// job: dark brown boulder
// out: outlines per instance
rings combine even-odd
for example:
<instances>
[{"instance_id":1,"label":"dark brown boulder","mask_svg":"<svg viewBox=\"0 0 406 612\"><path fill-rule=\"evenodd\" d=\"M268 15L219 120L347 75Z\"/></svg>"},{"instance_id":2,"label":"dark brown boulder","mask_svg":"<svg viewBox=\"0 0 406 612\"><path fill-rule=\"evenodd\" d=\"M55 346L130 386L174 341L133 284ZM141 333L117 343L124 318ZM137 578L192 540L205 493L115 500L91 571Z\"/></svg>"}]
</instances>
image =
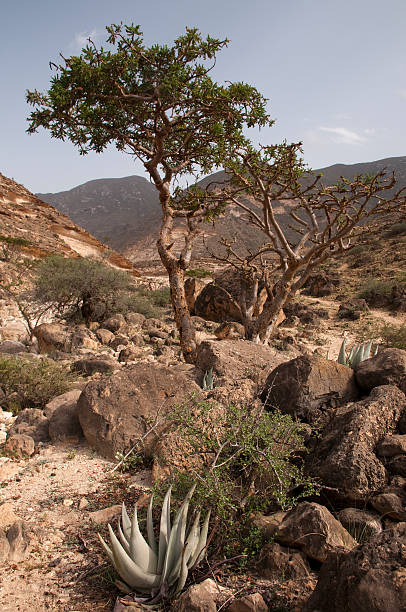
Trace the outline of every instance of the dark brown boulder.
<instances>
[{"instance_id":1,"label":"dark brown boulder","mask_svg":"<svg viewBox=\"0 0 406 612\"><path fill-rule=\"evenodd\" d=\"M341 404L359 398L359 391L355 382L354 372L348 367L315 355L305 355L281 364L268 375L261 397L267 406L277 408L284 412L295 416L309 423L314 424L322 422L326 419L326 411Z\"/></svg>"},{"instance_id":2,"label":"dark brown boulder","mask_svg":"<svg viewBox=\"0 0 406 612\"><path fill-rule=\"evenodd\" d=\"M156 417L161 422L143 443L148 454L156 442L158 433L166 427L165 414L174 404L181 402L193 392L199 393L201 389L186 375L178 371L150 364L141 363L127 367L111 376L90 382L84 389L78 401L79 419L85 436L90 445L106 458L114 459L117 452L127 452L151 427Z\"/></svg>"},{"instance_id":3,"label":"dark brown boulder","mask_svg":"<svg viewBox=\"0 0 406 612\"><path fill-rule=\"evenodd\" d=\"M49 441L49 423L48 419L44 414L42 410L35 408L29 408L20 412L10 429L8 433L9 437L18 434L24 434L30 436L36 444Z\"/></svg>"},{"instance_id":4,"label":"dark brown boulder","mask_svg":"<svg viewBox=\"0 0 406 612\"><path fill-rule=\"evenodd\" d=\"M214 283L208 283L197 297L195 301L194 311L196 315L205 319L217 322L230 321L234 321L241 322L241 312L239 307L226 290Z\"/></svg>"},{"instance_id":5,"label":"dark brown boulder","mask_svg":"<svg viewBox=\"0 0 406 612\"><path fill-rule=\"evenodd\" d=\"M322 566L318 582L315 590L304 607L304 612L406 612L406 523L403 522L390 529L384 531L379 535L348 553L332 554Z\"/></svg>"},{"instance_id":6,"label":"dark brown boulder","mask_svg":"<svg viewBox=\"0 0 406 612\"><path fill-rule=\"evenodd\" d=\"M382 490L387 481L387 473L383 464L375 455L375 447L379 442L395 429L400 414L406 404L406 396L395 386L382 386L373 390L367 399L338 408L328 424L323 430L321 439L309 459L309 465L313 475L319 477L325 485L338 489L337 495L346 500L361 501Z\"/></svg>"},{"instance_id":7,"label":"dark brown boulder","mask_svg":"<svg viewBox=\"0 0 406 612\"><path fill-rule=\"evenodd\" d=\"M369 391L375 387L383 385L397 385L402 391L406 393L406 351L401 349L391 348L380 350L375 356L360 363L356 370L356 376L357 382L362 389Z\"/></svg>"},{"instance_id":8,"label":"dark brown boulder","mask_svg":"<svg viewBox=\"0 0 406 612\"><path fill-rule=\"evenodd\" d=\"M344 319L352 320L356 320L360 319L362 313L369 312L369 308L367 303L364 299L360 298L356 299L348 300L345 302L341 303L338 312L338 317Z\"/></svg>"},{"instance_id":9,"label":"dark brown boulder","mask_svg":"<svg viewBox=\"0 0 406 612\"><path fill-rule=\"evenodd\" d=\"M262 577L273 579L277 579L282 576L286 579L295 579L308 576L311 570L308 562L304 554L296 549L281 546L275 542L271 542L266 544L261 550L258 562L258 568Z\"/></svg>"},{"instance_id":10,"label":"dark brown boulder","mask_svg":"<svg viewBox=\"0 0 406 612\"><path fill-rule=\"evenodd\" d=\"M382 532L382 526L379 515L355 508L345 508L338 513L337 517L346 530L354 537L358 543L362 543Z\"/></svg>"},{"instance_id":11,"label":"dark brown boulder","mask_svg":"<svg viewBox=\"0 0 406 612\"><path fill-rule=\"evenodd\" d=\"M103 373L107 373L112 372L120 366L116 360L108 356L92 357L81 359L75 362L71 365L71 369L76 372L86 375L90 376L97 372Z\"/></svg>"}]
</instances>

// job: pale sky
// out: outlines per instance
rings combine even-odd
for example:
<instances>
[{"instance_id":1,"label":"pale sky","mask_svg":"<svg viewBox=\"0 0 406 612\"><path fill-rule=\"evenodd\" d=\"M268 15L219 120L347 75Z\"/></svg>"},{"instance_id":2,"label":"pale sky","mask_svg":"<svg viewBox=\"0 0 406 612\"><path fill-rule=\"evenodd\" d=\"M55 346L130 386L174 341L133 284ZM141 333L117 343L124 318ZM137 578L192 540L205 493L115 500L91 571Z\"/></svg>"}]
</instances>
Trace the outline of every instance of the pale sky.
<instances>
[{"instance_id":1,"label":"pale sky","mask_svg":"<svg viewBox=\"0 0 406 612\"><path fill-rule=\"evenodd\" d=\"M212 77L219 81L243 81L255 86L269 99L269 112L277 125L260 133L259 140L264 145L283 141L303 141L305 161L314 169L337 163L353 163L406 155L406 0L238 0L0 0L1 35L0 40L0 172L24 185L33 192L54 192L68 189L92 179L144 174L142 166L133 162L131 158L113 150L100 155L92 154L82 157L70 143L51 139L45 129L32 136L25 133L30 108L25 101L25 89L47 90L51 76L49 60L58 61L59 51L67 56L79 53L89 34L99 45L105 40L105 25L119 22L140 24L147 43L171 43L187 27L198 27L204 35L230 39L230 46L220 53Z\"/></svg>"}]
</instances>

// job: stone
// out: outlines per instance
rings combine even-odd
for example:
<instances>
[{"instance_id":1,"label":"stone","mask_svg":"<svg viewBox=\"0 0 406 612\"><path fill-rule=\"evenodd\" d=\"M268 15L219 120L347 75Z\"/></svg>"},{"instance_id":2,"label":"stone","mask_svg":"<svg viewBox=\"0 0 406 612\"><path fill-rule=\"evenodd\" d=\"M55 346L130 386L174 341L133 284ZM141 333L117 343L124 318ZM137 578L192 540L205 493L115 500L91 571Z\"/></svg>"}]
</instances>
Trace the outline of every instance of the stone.
<instances>
[{"instance_id":1,"label":"stone","mask_svg":"<svg viewBox=\"0 0 406 612\"><path fill-rule=\"evenodd\" d=\"M260 593L254 593L244 597L240 599L236 599L232 602L228 608L227 607L228 612L268 612L269 609L262 596Z\"/></svg>"},{"instance_id":2,"label":"stone","mask_svg":"<svg viewBox=\"0 0 406 612\"><path fill-rule=\"evenodd\" d=\"M216 283L208 283L203 289L196 298L194 306L194 314L208 320L220 323L224 321L232 321L241 322L241 311L237 303L227 291Z\"/></svg>"},{"instance_id":3,"label":"stone","mask_svg":"<svg viewBox=\"0 0 406 612\"><path fill-rule=\"evenodd\" d=\"M45 415L49 420L55 412L59 409L67 406L71 406L76 405L81 393L81 389L74 389L56 397L51 400L45 405L44 412Z\"/></svg>"},{"instance_id":4,"label":"stone","mask_svg":"<svg viewBox=\"0 0 406 612\"><path fill-rule=\"evenodd\" d=\"M220 340L229 339L229 340L242 339L245 337L245 330L243 325L239 323L235 322L222 322L220 326L215 329L214 333L216 337Z\"/></svg>"},{"instance_id":5,"label":"stone","mask_svg":"<svg viewBox=\"0 0 406 612\"><path fill-rule=\"evenodd\" d=\"M145 454L150 454L160 434L168 425L165 419L165 413L175 404L183 401L193 392L199 394L201 389L191 378L181 372L153 364L140 363L128 366L109 377L105 377L88 383L78 400L79 420L86 438L90 445L108 459L115 459L117 452L124 453L134 446L148 431L158 414L159 423L154 431L142 441Z\"/></svg>"},{"instance_id":6,"label":"stone","mask_svg":"<svg viewBox=\"0 0 406 612\"><path fill-rule=\"evenodd\" d=\"M303 294L315 297L324 297L330 295L335 291L339 284L339 279L335 277L332 277L324 272L317 272L309 276L304 286Z\"/></svg>"},{"instance_id":7,"label":"stone","mask_svg":"<svg viewBox=\"0 0 406 612\"><path fill-rule=\"evenodd\" d=\"M8 561L10 549L10 545L5 532L4 530L0 528L0 564L6 563Z\"/></svg>"},{"instance_id":8,"label":"stone","mask_svg":"<svg viewBox=\"0 0 406 612\"><path fill-rule=\"evenodd\" d=\"M277 408L310 424L319 424L326 421L328 417L328 410L341 404L358 398L359 394L353 370L348 367L315 355L304 355L283 363L270 372L266 380L261 396L262 401L271 408Z\"/></svg>"},{"instance_id":9,"label":"stone","mask_svg":"<svg viewBox=\"0 0 406 612\"><path fill-rule=\"evenodd\" d=\"M402 454L406 454L406 435L398 435L394 435L388 436L381 441L378 445L376 451L379 456L386 457L392 457L396 455Z\"/></svg>"},{"instance_id":10,"label":"stone","mask_svg":"<svg viewBox=\"0 0 406 612\"><path fill-rule=\"evenodd\" d=\"M259 514L255 515L253 522L256 527L259 528L264 538L271 539L273 538L279 527L285 517L287 513L286 511L279 511L270 515L265 515Z\"/></svg>"},{"instance_id":11,"label":"stone","mask_svg":"<svg viewBox=\"0 0 406 612\"><path fill-rule=\"evenodd\" d=\"M89 376L95 374L96 372L103 373L110 373L119 367L118 363L114 358L107 356L102 357L93 357L81 359L75 362L71 365L71 369L76 372Z\"/></svg>"},{"instance_id":12,"label":"stone","mask_svg":"<svg viewBox=\"0 0 406 612\"><path fill-rule=\"evenodd\" d=\"M308 562L304 554L296 549L284 547L275 542L272 542L265 545L262 549L259 556L258 565L262 577L270 579L280 579L281 575L286 580L295 579L308 576L311 570Z\"/></svg>"},{"instance_id":13,"label":"stone","mask_svg":"<svg viewBox=\"0 0 406 612\"><path fill-rule=\"evenodd\" d=\"M337 517L346 530L351 534L358 543L362 543L379 534L382 532L382 525L378 515L362 510L355 508L345 508L338 513Z\"/></svg>"},{"instance_id":14,"label":"stone","mask_svg":"<svg viewBox=\"0 0 406 612\"><path fill-rule=\"evenodd\" d=\"M191 277L186 279L185 284L185 291L186 299L190 314L193 315L195 314L195 303L197 298L206 285L206 283L200 279Z\"/></svg>"},{"instance_id":15,"label":"stone","mask_svg":"<svg viewBox=\"0 0 406 612\"><path fill-rule=\"evenodd\" d=\"M132 361L137 361L141 358L146 354L144 350L140 348L137 348L133 346L124 347L120 352L118 356L118 360L120 363L124 363Z\"/></svg>"},{"instance_id":16,"label":"stone","mask_svg":"<svg viewBox=\"0 0 406 612\"><path fill-rule=\"evenodd\" d=\"M316 503L302 502L295 508L289 511L280 525L275 538L279 543L301 550L310 558L322 562L326 560L329 553L343 550L350 551L358 544L337 519L329 512L327 508Z\"/></svg>"},{"instance_id":17,"label":"stone","mask_svg":"<svg viewBox=\"0 0 406 612\"><path fill-rule=\"evenodd\" d=\"M322 566L316 588L306 603L303 612L368 612L404 612L406 597L406 523L403 522L383 532L369 541L348 553L340 552L330 556Z\"/></svg>"},{"instance_id":18,"label":"stone","mask_svg":"<svg viewBox=\"0 0 406 612\"><path fill-rule=\"evenodd\" d=\"M96 335L91 331L84 327L77 327L72 333L70 339L70 350L73 352L81 349L98 350L99 346Z\"/></svg>"},{"instance_id":19,"label":"stone","mask_svg":"<svg viewBox=\"0 0 406 612\"><path fill-rule=\"evenodd\" d=\"M9 437L19 434L24 434L31 437L37 445L40 442L47 442L50 440L49 435L49 419L44 415L43 411L37 408L27 408L20 412L13 424L10 428L8 433Z\"/></svg>"},{"instance_id":20,"label":"stone","mask_svg":"<svg viewBox=\"0 0 406 612\"><path fill-rule=\"evenodd\" d=\"M35 328L33 334L37 339L40 353L52 353L57 350L64 352L70 352L71 347L70 334L68 330L63 325L56 323L43 323Z\"/></svg>"},{"instance_id":21,"label":"stone","mask_svg":"<svg viewBox=\"0 0 406 612\"><path fill-rule=\"evenodd\" d=\"M373 507L382 515L399 521L406 521L406 509L403 504L399 496L394 493L383 493L372 498L370 502Z\"/></svg>"},{"instance_id":22,"label":"stone","mask_svg":"<svg viewBox=\"0 0 406 612\"><path fill-rule=\"evenodd\" d=\"M216 583L211 579L207 579L199 584L193 585L186 590L172 607L173 607L174 612L217 612L216 599L220 590Z\"/></svg>"},{"instance_id":23,"label":"stone","mask_svg":"<svg viewBox=\"0 0 406 612\"><path fill-rule=\"evenodd\" d=\"M362 313L369 312L369 308L367 303L364 299L360 298L355 298L342 303L341 302L338 312L338 317L344 319L352 320L356 320L360 319Z\"/></svg>"},{"instance_id":24,"label":"stone","mask_svg":"<svg viewBox=\"0 0 406 612\"><path fill-rule=\"evenodd\" d=\"M264 377L265 373L283 361L283 357L281 353L270 347L243 340L236 340L210 341L202 341L197 349L197 353L196 366L204 372L212 368L214 374L218 377L224 377L227 381L232 382L238 379L249 378L255 377L257 381L259 376Z\"/></svg>"},{"instance_id":25,"label":"stone","mask_svg":"<svg viewBox=\"0 0 406 612\"><path fill-rule=\"evenodd\" d=\"M383 385L397 385L402 391L406 393L406 351L401 349L392 348L384 349L378 351L377 355L360 363L356 369L356 376L357 382L362 389L369 391L375 387Z\"/></svg>"},{"instance_id":26,"label":"stone","mask_svg":"<svg viewBox=\"0 0 406 612\"><path fill-rule=\"evenodd\" d=\"M10 354L27 353L27 347L22 343L18 341L14 340L6 340L0 343L0 354Z\"/></svg>"},{"instance_id":27,"label":"stone","mask_svg":"<svg viewBox=\"0 0 406 612\"><path fill-rule=\"evenodd\" d=\"M405 409L402 414L398 422L398 430L401 435L406 434L406 409Z\"/></svg>"},{"instance_id":28,"label":"stone","mask_svg":"<svg viewBox=\"0 0 406 612\"><path fill-rule=\"evenodd\" d=\"M15 434L7 437L6 442L4 448L5 453L18 458L29 457L33 455L35 450L35 443L32 437L24 434Z\"/></svg>"},{"instance_id":29,"label":"stone","mask_svg":"<svg viewBox=\"0 0 406 612\"><path fill-rule=\"evenodd\" d=\"M126 321L123 315L119 313L114 315L110 317L105 321L103 323L103 327L108 330L112 332L117 332L121 327L125 325Z\"/></svg>"},{"instance_id":30,"label":"stone","mask_svg":"<svg viewBox=\"0 0 406 612\"><path fill-rule=\"evenodd\" d=\"M108 330L103 328L98 328L100 329L96 330L95 334L100 343L104 345L108 345L114 338L114 333Z\"/></svg>"},{"instance_id":31,"label":"stone","mask_svg":"<svg viewBox=\"0 0 406 612\"><path fill-rule=\"evenodd\" d=\"M117 351L119 347L123 347L128 345L131 341L126 337L122 335L116 335L112 341L110 343L110 347L115 351Z\"/></svg>"},{"instance_id":32,"label":"stone","mask_svg":"<svg viewBox=\"0 0 406 612\"><path fill-rule=\"evenodd\" d=\"M60 404L52 413L49 423L49 434L52 442L63 441L78 441L84 436L79 422L77 402L81 392L80 390L74 390L76 391L64 394L65 396L72 395L65 402Z\"/></svg>"},{"instance_id":33,"label":"stone","mask_svg":"<svg viewBox=\"0 0 406 612\"><path fill-rule=\"evenodd\" d=\"M118 504L96 511L90 512L88 516L90 520L94 523L99 524L103 524L111 522L117 517L121 515L122 505Z\"/></svg>"},{"instance_id":34,"label":"stone","mask_svg":"<svg viewBox=\"0 0 406 612\"><path fill-rule=\"evenodd\" d=\"M390 472L402 476L406 476L406 454L401 454L403 455L398 455L391 458L388 463L387 466Z\"/></svg>"},{"instance_id":35,"label":"stone","mask_svg":"<svg viewBox=\"0 0 406 612\"><path fill-rule=\"evenodd\" d=\"M140 313L134 312L130 312L125 315L126 322L136 327L141 328L146 319L144 315Z\"/></svg>"},{"instance_id":36,"label":"stone","mask_svg":"<svg viewBox=\"0 0 406 612\"><path fill-rule=\"evenodd\" d=\"M374 453L377 443L394 430L400 414L406 404L406 397L397 387L391 386L376 387L367 398L359 402L349 404L337 409L328 424L324 429L315 449L308 458L308 464L313 476L320 478L324 485L337 489L336 495L341 499L353 501L362 501L381 490L387 482L387 473L384 466Z\"/></svg>"}]
</instances>

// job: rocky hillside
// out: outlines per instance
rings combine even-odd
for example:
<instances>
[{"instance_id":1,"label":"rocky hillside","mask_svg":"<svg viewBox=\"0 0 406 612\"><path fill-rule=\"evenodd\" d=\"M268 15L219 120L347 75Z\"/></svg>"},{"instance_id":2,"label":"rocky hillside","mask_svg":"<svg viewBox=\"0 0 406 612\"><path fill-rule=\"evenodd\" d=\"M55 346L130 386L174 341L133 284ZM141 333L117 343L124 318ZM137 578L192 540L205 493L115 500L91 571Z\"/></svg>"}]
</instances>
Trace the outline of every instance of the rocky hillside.
<instances>
[{"instance_id":1,"label":"rocky hillside","mask_svg":"<svg viewBox=\"0 0 406 612\"><path fill-rule=\"evenodd\" d=\"M25 252L36 257L41 257L51 254L61 254L69 257L82 256L88 256L104 259L113 266L136 273L135 269L129 261L97 240L89 233L74 223L71 219L30 192L26 188L12 180L0 174L0 236L4 238L18 238L26 241L26 245L22 247Z\"/></svg>"}]
</instances>

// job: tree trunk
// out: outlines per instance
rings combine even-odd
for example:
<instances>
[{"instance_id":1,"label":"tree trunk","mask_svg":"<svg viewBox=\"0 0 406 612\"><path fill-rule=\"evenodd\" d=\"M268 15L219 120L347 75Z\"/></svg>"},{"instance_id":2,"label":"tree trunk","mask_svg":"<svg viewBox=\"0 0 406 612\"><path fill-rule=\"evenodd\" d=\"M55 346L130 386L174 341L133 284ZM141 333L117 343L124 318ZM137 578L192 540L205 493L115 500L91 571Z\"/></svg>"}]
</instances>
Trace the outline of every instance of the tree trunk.
<instances>
[{"instance_id":1,"label":"tree trunk","mask_svg":"<svg viewBox=\"0 0 406 612\"><path fill-rule=\"evenodd\" d=\"M272 300L266 302L262 312L255 321L253 339L255 342L260 343L267 344L274 334L277 328L277 324L280 311L291 296L292 283L291 280L281 280L273 289L274 296Z\"/></svg>"}]
</instances>

